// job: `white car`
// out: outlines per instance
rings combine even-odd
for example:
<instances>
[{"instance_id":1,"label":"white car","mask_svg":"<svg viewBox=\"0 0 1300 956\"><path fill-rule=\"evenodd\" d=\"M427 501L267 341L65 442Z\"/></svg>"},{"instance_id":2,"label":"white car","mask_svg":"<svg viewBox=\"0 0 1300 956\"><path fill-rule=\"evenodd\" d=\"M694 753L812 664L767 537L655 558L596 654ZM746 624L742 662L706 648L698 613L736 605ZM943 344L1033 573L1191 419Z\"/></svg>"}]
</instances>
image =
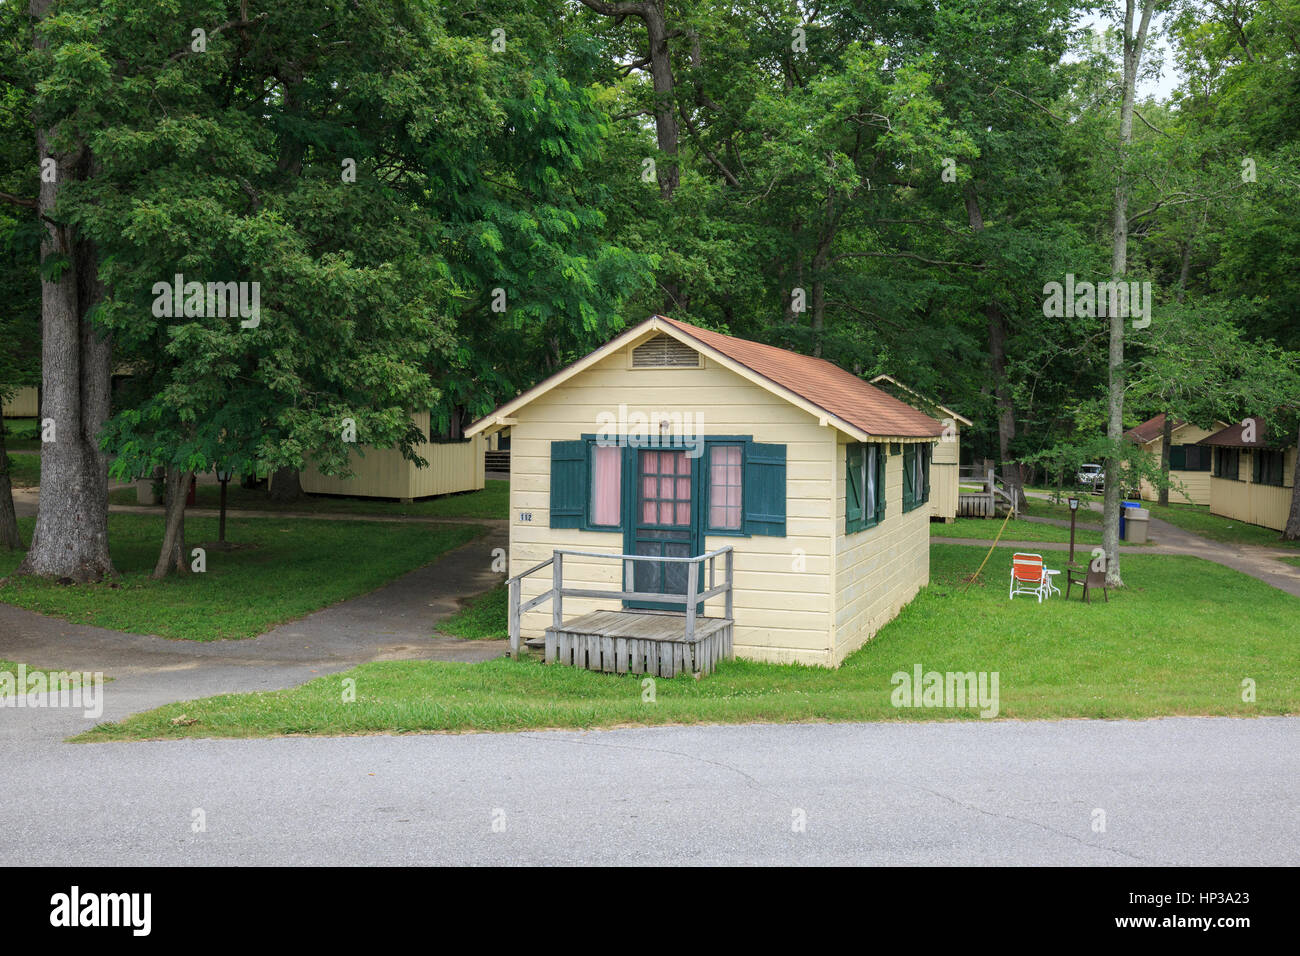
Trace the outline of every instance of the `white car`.
<instances>
[{"instance_id":1,"label":"white car","mask_svg":"<svg viewBox=\"0 0 1300 956\"><path fill-rule=\"evenodd\" d=\"M1079 484L1094 487L1099 484L1104 484L1105 475L1100 464L1082 464L1075 478Z\"/></svg>"}]
</instances>

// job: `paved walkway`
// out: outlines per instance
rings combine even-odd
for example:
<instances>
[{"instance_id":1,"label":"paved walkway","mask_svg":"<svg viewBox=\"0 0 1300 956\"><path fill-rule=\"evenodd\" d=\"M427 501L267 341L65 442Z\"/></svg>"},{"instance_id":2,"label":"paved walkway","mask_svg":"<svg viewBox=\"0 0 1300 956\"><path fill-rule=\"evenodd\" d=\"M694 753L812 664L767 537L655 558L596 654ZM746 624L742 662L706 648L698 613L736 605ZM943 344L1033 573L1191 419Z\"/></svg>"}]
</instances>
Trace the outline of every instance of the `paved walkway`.
<instances>
[{"instance_id":1,"label":"paved walkway","mask_svg":"<svg viewBox=\"0 0 1300 956\"><path fill-rule=\"evenodd\" d=\"M372 592L328 607L251 639L204 642L180 641L80 625L0 603L0 658L58 670L100 671L113 680L105 686L105 721L172 702L223 693L280 689L373 660L418 659L477 662L504 654L506 641L471 641L435 636L436 623L457 610L465 597L488 591L502 578L491 570L493 548L507 547L508 534L496 528L486 534ZM0 741L33 734L52 741L88 728L79 712L9 709L0 712ZM68 719L51 719L57 714L68 714Z\"/></svg>"}]
</instances>

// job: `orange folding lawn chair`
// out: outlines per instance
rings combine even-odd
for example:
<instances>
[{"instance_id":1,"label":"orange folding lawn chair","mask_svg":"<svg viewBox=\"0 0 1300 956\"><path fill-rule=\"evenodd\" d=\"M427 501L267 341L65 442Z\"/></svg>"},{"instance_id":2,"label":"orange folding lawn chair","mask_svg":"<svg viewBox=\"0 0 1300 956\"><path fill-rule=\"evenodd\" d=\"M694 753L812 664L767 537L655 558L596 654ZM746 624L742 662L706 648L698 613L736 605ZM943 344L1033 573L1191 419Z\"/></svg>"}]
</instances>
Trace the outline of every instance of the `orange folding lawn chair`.
<instances>
[{"instance_id":1,"label":"orange folding lawn chair","mask_svg":"<svg viewBox=\"0 0 1300 956\"><path fill-rule=\"evenodd\" d=\"M1018 594L1027 594L1036 596L1040 604L1047 593L1048 578L1042 556L1038 554L1016 552L1012 558L1009 600Z\"/></svg>"}]
</instances>

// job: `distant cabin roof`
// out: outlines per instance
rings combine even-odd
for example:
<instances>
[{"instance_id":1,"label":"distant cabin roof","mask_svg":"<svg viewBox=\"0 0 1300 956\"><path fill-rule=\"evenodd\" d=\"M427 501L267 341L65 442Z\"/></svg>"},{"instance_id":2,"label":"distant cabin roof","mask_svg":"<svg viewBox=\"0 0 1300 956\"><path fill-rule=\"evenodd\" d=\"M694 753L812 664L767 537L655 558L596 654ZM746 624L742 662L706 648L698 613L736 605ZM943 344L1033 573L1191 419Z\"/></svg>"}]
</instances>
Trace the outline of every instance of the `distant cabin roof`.
<instances>
[{"instance_id":1,"label":"distant cabin roof","mask_svg":"<svg viewBox=\"0 0 1300 956\"><path fill-rule=\"evenodd\" d=\"M611 353L655 330L665 332L728 367L740 366L771 391L813 413L822 414L839 429L861 440L872 437L925 439L940 437L945 430L943 424L826 360L712 331L656 314L620 335L603 347L567 367L471 425L466 431L467 438L494 425L503 426L515 411Z\"/></svg>"},{"instance_id":2,"label":"distant cabin roof","mask_svg":"<svg viewBox=\"0 0 1300 956\"><path fill-rule=\"evenodd\" d=\"M1263 420L1255 416L1250 416L1240 423L1228 426L1201 440L1198 444L1208 446L1246 448L1278 448L1283 446L1271 444L1268 439L1268 430ZM1254 422L1254 441L1248 442L1243 439L1247 424Z\"/></svg>"},{"instance_id":3,"label":"distant cabin roof","mask_svg":"<svg viewBox=\"0 0 1300 956\"><path fill-rule=\"evenodd\" d=\"M1125 432L1123 436L1139 444L1145 444L1162 435L1166 414L1161 413ZM1184 423L1175 419L1172 424L1174 428L1181 427Z\"/></svg>"},{"instance_id":4,"label":"distant cabin roof","mask_svg":"<svg viewBox=\"0 0 1300 956\"><path fill-rule=\"evenodd\" d=\"M918 392L887 374L880 374L870 379L870 384L875 385L885 382L895 386L898 390L911 396L911 400L905 398L899 399L924 411L928 408L936 409L955 420L969 427L973 425L972 421L966 418L953 410Z\"/></svg>"}]
</instances>

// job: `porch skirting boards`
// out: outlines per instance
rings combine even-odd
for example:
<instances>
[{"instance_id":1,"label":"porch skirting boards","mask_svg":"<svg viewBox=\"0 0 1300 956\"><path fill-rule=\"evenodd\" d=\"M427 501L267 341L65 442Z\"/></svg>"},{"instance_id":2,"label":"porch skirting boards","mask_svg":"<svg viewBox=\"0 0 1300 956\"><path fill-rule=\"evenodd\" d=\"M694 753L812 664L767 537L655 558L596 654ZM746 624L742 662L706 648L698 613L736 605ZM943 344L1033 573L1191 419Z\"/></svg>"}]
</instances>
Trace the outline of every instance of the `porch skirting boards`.
<instances>
[{"instance_id":1,"label":"porch skirting boards","mask_svg":"<svg viewBox=\"0 0 1300 956\"><path fill-rule=\"evenodd\" d=\"M560 628L547 628L545 632L545 660L595 671L642 674L671 678L685 673L707 675L714 670L718 661L733 657L733 624L726 618L697 617L693 639L687 640L685 634L685 616L681 614L640 613L632 611L596 611L564 623Z\"/></svg>"}]
</instances>

